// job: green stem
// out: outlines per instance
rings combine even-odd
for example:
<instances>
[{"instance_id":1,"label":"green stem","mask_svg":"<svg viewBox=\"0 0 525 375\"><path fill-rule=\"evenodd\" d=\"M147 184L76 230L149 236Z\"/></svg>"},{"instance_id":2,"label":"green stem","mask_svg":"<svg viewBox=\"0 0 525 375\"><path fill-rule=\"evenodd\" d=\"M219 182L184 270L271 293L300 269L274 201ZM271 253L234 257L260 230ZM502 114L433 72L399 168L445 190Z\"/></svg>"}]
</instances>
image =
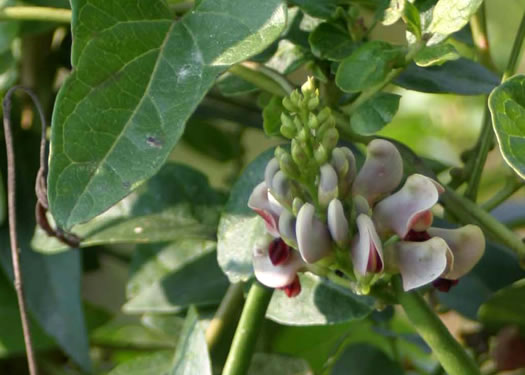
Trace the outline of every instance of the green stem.
<instances>
[{"instance_id":1,"label":"green stem","mask_svg":"<svg viewBox=\"0 0 525 375\"><path fill-rule=\"evenodd\" d=\"M399 302L410 320L420 335L431 348L433 352L445 370L450 375L480 375L480 371L472 358L467 354L462 346L455 340L436 314L428 305L418 292L404 292L402 288L400 277L396 276L393 280L393 282Z\"/></svg>"},{"instance_id":2,"label":"green stem","mask_svg":"<svg viewBox=\"0 0 525 375\"><path fill-rule=\"evenodd\" d=\"M29 6L17 6L13 7L7 7L0 10L0 21L16 20L21 21L41 21L50 22L69 23L71 22L72 14L71 10L58 8Z\"/></svg>"},{"instance_id":3,"label":"green stem","mask_svg":"<svg viewBox=\"0 0 525 375\"><path fill-rule=\"evenodd\" d=\"M480 207L475 203L467 199L451 189L447 188L445 193L441 195L441 199L447 210L461 222L464 224L472 223L477 224L484 229L485 233L497 241L508 247L518 255L521 260L525 259L525 245L519 236Z\"/></svg>"},{"instance_id":4,"label":"green stem","mask_svg":"<svg viewBox=\"0 0 525 375\"><path fill-rule=\"evenodd\" d=\"M517 33L514 42L508 62L505 70L503 75L502 82L514 75L516 71L519 57L521 52L524 36L525 38L525 13L524 13Z\"/></svg>"},{"instance_id":5,"label":"green stem","mask_svg":"<svg viewBox=\"0 0 525 375\"><path fill-rule=\"evenodd\" d=\"M272 94L281 97L286 96L292 92L294 88L287 80L276 72L259 64L245 62L245 63L234 65L228 69L229 72L253 84L259 88Z\"/></svg>"},{"instance_id":6,"label":"green stem","mask_svg":"<svg viewBox=\"0 0 525 375\"><path fill-rule=\"evenodd\" d=\"M210 352L214 350L215 345L219 342L224 333L225 329L231 324L233 320L237 318L243 304L243 293L242 282L230 285L206 331L206 341Z\"/></svg>"},{"instance_id":7,"label":"green stem","mask_svg":"<svg viewBox=\"0 0 525 375\"><path fill-rule=\"evenodd\" d=\"M485 3L482 3L478 10L470 20L470 25L472 33L473 40L476 47L478 51L479 58L481 63L492 71L496 71L496 68L492 60L490 52L489 41L487 33L486 14Z\"/></svg>"},{"instance_id":8,"label":"green stem","mask_svg":"<svg viewBox=\"0 0 525 375\"><path fill-rule=\"evenodd\" d=\"M498 206L506 200L522 187L524 186L523 183L516 178L509 178L502 189L499 191L492 197L481 205L482 208L488 212L489 212Z\"/></svg>"},{"instance_id":9,"label":"green stem","mask_svg":"<svg viewBox=\"0 0 525 375\"><path fill-rule=\"evenodd\" d=\"M248 371L255 347L256 341L264 319L266 311L272 295L273 290L265 287L256 281L254 281L251 287L237 328L235 334L222 375L246 375Z\"/></svg>"}]
</instances>

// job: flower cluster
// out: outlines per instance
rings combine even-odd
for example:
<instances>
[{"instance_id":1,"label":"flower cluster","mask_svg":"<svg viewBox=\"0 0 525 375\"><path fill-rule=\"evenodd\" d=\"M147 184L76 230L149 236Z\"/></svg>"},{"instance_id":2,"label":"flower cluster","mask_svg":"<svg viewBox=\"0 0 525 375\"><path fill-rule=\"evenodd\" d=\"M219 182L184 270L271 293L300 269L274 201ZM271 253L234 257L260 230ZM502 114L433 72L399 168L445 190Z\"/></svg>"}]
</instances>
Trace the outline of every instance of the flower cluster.
<instances>
[{"instance_id":1,"label":"flower cluster","mask_svg":"<svg viewBox=\"0 0 525 375\"><path fill-rule=\"evenodd\" d=\"M318 92L310 79L301 89L302 95L296 91L282 102L287 111L282 116L281 133L291 140L290 151L277 147L274 158L266 165L264 179L252 192L248 205L264 219L268 234L258 242L253 251L254 274L260 282L270 287L283 289L289 297L297 295L301 289L297 273L304 270L314 271L320 269L309 266L315 263L323 269L338 269L357 281L356 292L367 293L373 283L386 275L401 274L405 291L433 282L442 290L446 290L471 269L482 256L485 246L484 235L477 226L468 225L458 229L446 229L430 227L433 221L432 209L444 189L437 181L420 174L410 175L399 189L403 176L403 162L398 150L391 142L377 138L369 143L365 162L358 172L354 155L348 147L337 147L338 135L332 115L328 108L317 111L319 104Z\"/></svg>"}]
</instances>

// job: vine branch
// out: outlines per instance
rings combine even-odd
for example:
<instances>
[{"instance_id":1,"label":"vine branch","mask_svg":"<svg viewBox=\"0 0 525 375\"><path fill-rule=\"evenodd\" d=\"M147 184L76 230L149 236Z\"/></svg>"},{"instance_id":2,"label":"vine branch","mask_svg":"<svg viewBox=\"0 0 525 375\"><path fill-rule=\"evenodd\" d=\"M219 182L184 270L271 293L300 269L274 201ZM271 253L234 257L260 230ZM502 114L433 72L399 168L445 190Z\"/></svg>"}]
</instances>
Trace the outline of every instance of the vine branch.
<instances>
[{"instance_id":1,"label":"vine branch","mask_svg":"<svg viewBox=\"0 0 525 375\"><path fill-rule=\"evenodd\" d=\"M15 158L11 125L10 118L12 103L12 95L18 89L22 89L31 97L42 116L41 109L35 95L31 90L16 86L8 90L3 102L3 119L7 158L7 187L8 209L9 232L14 280L14 284L18 302L29 371L30 375L37 375L38 371L34 351L27 309L25 301L22 273L20 262L19 252L20 252L17 235L16 218L16 196L15 192L16 186Z\"/></svg>"},{"instance_id":2,"label":"vine branch","mask_svg":"<svg viewBox=\"0 0 525 375\"><path fill-rule=\"evenodd\" d=\"M11 21L15 20L22 21L43 21L50 22L69 23L71 22L72 14L71 10L67 9L49 7L29 6L15 6L11 7L6 7L0 10L0 21Z\"/></svg>"}]
</instances>

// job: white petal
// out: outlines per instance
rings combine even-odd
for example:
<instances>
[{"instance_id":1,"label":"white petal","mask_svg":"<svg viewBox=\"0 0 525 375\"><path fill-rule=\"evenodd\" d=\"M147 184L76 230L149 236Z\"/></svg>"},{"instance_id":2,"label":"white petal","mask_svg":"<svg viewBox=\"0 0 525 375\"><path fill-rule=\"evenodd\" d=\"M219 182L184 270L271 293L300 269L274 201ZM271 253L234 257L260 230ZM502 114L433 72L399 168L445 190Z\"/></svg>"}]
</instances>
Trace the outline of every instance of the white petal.
<instances>
[{"instance_id":1,"label":"white petal","mask_svg":"<svg viewBox=\"0 0 525 375\"><path fill-rule=\"evenodd\" d=\"M437 202L439 198L440 186L437 182L425 176L418 174L413 174L407 178L406 182L400 190L379 202L374 208L373 217L378 229L379 233L384 234L392 231L396 233L400 238L404 238L411 228L417 224L419 231L427 229L421 226L424 222L420 218L427 218L426 211L430 210ZM429 219L427 227L431 225L431 215Z\"/></svg>"},{"instance_id":2,"label":"white petal","mask_svg":"<svg viewBox=\"0 0 525 375\"><path fill-rule=\"evenodd\" d=\"M288 210L284 209L279 217L279 221L278 225L281 236L286 243L290 246L297 248L296 225L296 218Z\"/></svg>"},{"instance_id":3,"label":"white petal","mask_svg":"<svg viewBox=\"0 0 525 375\"><path fill-rule=\"evenodd\" d=\"M330 254L332 247L330 236L325 224L318 220L315 216L315 207L309 203L305 203L299 211L296 222L296 231L299 250L302 257L307 263L314 263Z\"/></svg>"},{"instance_id":4,"label":"white petal","mask_svg":"<svg viewBox=\"0 0 525 375\"><path fill-rule=\"evenodd\" d=\"M380 272L384 267L383 253L381 241L376 231L373 223L369 216L365 214L360 214L356 220L358 231L358 235L354 238L352 246L352 259L354 268L359 274L364 276L366 274L369 262L371 256L378 256L381 263L380 268ZM371 251L376 251L377 254L371 254Z\"/></svg>"},{"instance_id":5,"label":"white petal","mask_svg":"<svg viewBox=\"0 0 525 375\"><path fill-rule=\"evenodd\" d=\"M453 262L453 257L449 248L444 240L437 237L435 237L423 242L412 242L402 241L397 243L394 249L396 262L402 277L404 290L407 291L428 284L441 276Z\"/></svg>"},{"instance_id":6,"label":"white petal","mask_svg":"<svg viewBox=\"0 0 525 375\"><path fill-rule=\"evenodd\" d=\"M330 232L332 238L340 247L344 247L348 244L349 240L349 227L348 222L345 216L343 206L341 202L337 199L333 199L328 206L327 219L328 228Z\"/></svg>"},{"instance_id":7,"label":"white petal","mask_svg":"<svg viewBox=\"0 0 525 375\"><path fill-rule=\"evenodd\" d=\"M248 202L248 207L255 211L264 219L268 232L277 238L279 236L278 227L277 229L279 211L278 213L277 210L280 205L269 193L266 183L262 182L254 188ZM271 198L273 202L270 201Z\"/></svg>"},{"instance_id":8,"label":"white petal","mask_svg":"<svg viewBox=\"0 0 525 375\"><path fill-rule=\"evenodd\" d=\"M332 152L331 164L334 168L338 176L339 180L339 193L342 198L344 198L350 190L354 179L356 175L356 163L354 155L351 150L347 147L339 147L334 149Z\"/></svg>"},{"instance_id":9,"label":"white petal","mask_svg":"<svg viewBox=\"0 0 525 375\"><path fill-rule=\"evenodd\" d=\"M298 271L304 266L304 264L297 251L291 250L290 256L286 262L276 266L273 265L268 254L268 249L273 238L266 236L266 237L257 242L253 250L253 262L254 272L257 280L268 287L275 288L281 288L291 284L294 280Z\"/></svg>"},{"instance_id":10,"label":"white petal","mask_svg":"<svg viewBox=\"0 0 525 375\"><path fill-rule=\"evenodd\" d=\"M270 160L266 166L265 171L264 177L266 185L270 188L272 186L272 182L275 175L279 170L280 166L278 161L275 157Z\"/></svg>"},{"instance_id":11,"label":"white petal","mask_svg":"<svg viewBox=\"0 0 525 375\"><path fill-rule=\"evenodd\" d=\"M353 195L363 195L371 205L383 195L392 191L398 186L401 181L403 173L403 165L401 157L396 147L391 143L385 140L375 139L368 145L365 163L359 172L353 185Z\"/></svg>"},{"instance_id":12,"label":"white petal","mask_svg":"<svg viewBox=\"0 0 525 375\"><path fill-rule=\"evenodd\" d=\"M480 228L474 225L467 225L457 229L429 228L427 231L431 236L443 238L447 243L451 250L454 256L454 263L451 271L447 272L443 277L454 280L458 279L470 271L482 257L485 249L485 238L483 233Z\"/></svg>"}]
</instances>

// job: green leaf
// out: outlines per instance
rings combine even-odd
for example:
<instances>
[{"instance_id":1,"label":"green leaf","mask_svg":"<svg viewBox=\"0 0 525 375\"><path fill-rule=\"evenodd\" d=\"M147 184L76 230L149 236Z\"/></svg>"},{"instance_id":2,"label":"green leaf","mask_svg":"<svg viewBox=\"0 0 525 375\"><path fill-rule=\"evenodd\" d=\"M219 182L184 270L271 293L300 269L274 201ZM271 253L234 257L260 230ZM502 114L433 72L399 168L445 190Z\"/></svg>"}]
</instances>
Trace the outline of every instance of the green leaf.
<instances>
[{"instance_id":1,"label":"green leaf","mask_svg":"<svg viewBox=\"0 0 525 375\"><path fill-rule=\"evenodd\" d=\"M493 330L499 329L505 326L514 325L520 326L521 330L525 331L525 279L523 279L497 292L485 303L480 308L478 314L481 321L488 327Z\"/></svg>"},{"instance_id":2,"label":"green leaf","mask_svg":"<svg viewBox=\"0 0 525 375\"><path fill-rule=\"evenodd\" d=\"M261 353L255 353L252 359L248 373L251 375L273 375L277 374L282 375L312 375L312 372L309 367L307 362L304 359L289 357L281 355Z\"/></svg>"},{"instance_id":3,"label":"green leaf","mask_svg":"<svg viewBox=\"0 0 525 375\"><path fill-rule=\"evenodd\" d=\"M169 241L182 238L199 238L206 237L210 239L214 237L219 216L219 211L222 207L223 195L211 188L205 175L194 169L183 165L170 162L164 165L159 173L123 200L103 214L87 223L76 226L72 230L82 238L81 247L85 247L103 244L130 243L147 243ZM65 245L53 238L48 237L41 229L37 228L33 242L33 246L43 252L50 253L68 249Z\"/></svg>"},{"instance_id":4,"label":"green leaf","mask_svg":"<svg viewBox=\"0 0 525 375\"><path fill-rule=\"evenodd\" d=\"M314 17L321 18L330 18L334 13L336 9L338 4L342 0L290 0L290 3L298 6L304 11L310 15Z\"/></svg>"},{"instance_id":5,"label":"green leaf","mask_svg":"<svg viewBox=\"0 0 525 375\"><path fill-rule=\"evenodd\" d=\"M120 320L115 320L98 328L91 334L90 339L94 344L108 347L123 348L121 347L138 348L161 349L173 348L176 346L172 336L163 332L147 327L136 322L132 322Z\"/></svg>"},{"instance_id":6,"label":"green leaf","mask_svg":"<svg viewBox=\"0 0 525 375\"><path fill-rule=\"evenodd\" d=\"M354 131L360 134L368 135L373 134L379 131L387 124L391 122L398 109L401 96L389 93L381 92L376 95L358 107L356 111L352 115L350 121L351 126Z\"/></svg>"},{"instance_id":7,"label":"green leaf","mask_svg":"<svg viewBox=\"0 0 525 375\"><path fill-rule=\"evenodd\" d=\"M328 281L311 274L300 274L301 292L297 297L289 298L282 291L276 291L273 295L267 311L267 317L281 324L294 325L316 325L331 324L362 319L369 315L373 310L374 298L363 296L357 296L348 290L338 286Z\"/></svg>"},{"instance_id":8,"label":"green leaf","mask_svg":"<svg viewBox=\"0 0 525 375\"><path fill-rule=\"evenodd\" d=\"M218 262L224 272L228 277L231 283L246 281L253 276L252 262L252 248L256 240L265 234L264 222L247 206L248 199L254 187L264 180L264 171L268 162L274 155L274 149L272 148L259 155L254 161L247 166L232 188L229 199L221 216L218 229L218 242L217 246Z\"/></svg>"},{"instance_id":9,"label":"green leaf","mask_svg":"<svg viewBox=\"0 0 525 375\"><path fill-rule=\"evenodd\" d=\"M81 297L81 261L79 252L75 251L49 256L38 253L31 249L30 241L35 223L34 209L36 201L34 190L34 181L38 167L37 155L29 150L38 150L39 144L39 137L30 132L19 132L15 131L15 144L24 146L15 148L17 183L17 226L20 250L20 257L26 300L30 312L40 326L60 347L76 363L85 371L90 371L91 365L88 340ZM5 224L0 231L0 263L12 281L13 276L8 228ZM5 166L5 150L3 147L0 151L0 165ZM1 174L5 175L6 171L2 166Z\"/></svg>"},{"instance_id":10,"label":"green leaf","mask_svg":"<svg viewBox=\"0 0 525 375\"><path fill-rule=\"evenodd\" d=\"M182 19L174 21L166 4L160 0L122 0L118 4L102 0L77 0L72 3L74 44L72 54L73 72L59 92L53 113L50 164L48 181L50 209L58 225L66 229L97 216L124 197L159 169L182 134L185 122L214 82L216 76L235 64L261 51L279 36L285 25L286 9L280 0L203 0Z\"/></svg>"},{"instance_id":11,"label":"green leaf","mask_svg":"<svg viewBox=\"0 0 525 375\"><path fill-rule=\"evenodd\" d=\"M423 48L415 55L414 59L415 63L419 66L424 67L435 65L441 65L447 61L456 60L460 58L459 54L453 45L445 43L435 45Z\"/></svg>"},{"instance_id":12,"label":"green leaf","mask_svg":"<svg viewBox=\"0 0 525 375\"><path fill-rule=\"evenodd\" d=\"M217 264L216 254L211 252L201 256L194 261L175 271L163 277L149 286L133 297L123 306L123 311L132 314L149 312L172 313L178 312L186 308L190 305L207 306L219 304L229 284L227 279Z\"/></svg>"},{"instance_id":13,"label":"green leaf","mask_svg":"<svg viewBox=\"0 0 525 375\"><path fill-rule=\"evenodd\" d=\"M162 351L152 354L144 355L126 362L118 366L107 375L167 375L172 365L173 357L172 352L166 351Z\"/></svg>"},{"instance_id":14,"label":"green leaf","mask_svg":"<svg viewBox=\"0 0 525 375\"><path fill-rule=\"evenodd\" d=\"M451 93L465 95L474 95L487 94L491 92L493 88L499 84L499 78L492 72L478 63L461 57L460 59L446 62L438 66L432 66L425 68L419 67L415 64L410 64L393 83L410 90L430 93Z\"/></svg>"},{"instance_id":15,"label":"green leaf","mask_svg":"<svg viewBox=\"0 0 525 375\"><path fill-rule=\"evenodd\" d=\"M404 60L404 49L398 46L394 46L388 43L381 41L372 41L364 44L342 61L337 70L336 77L336 83L344 92L355 93L382 83L393 68L394 68Z\"/></svg>"},{"instance_id":16,"label":"green leaf","mask_svg":"<svg viewBox=\"0 0 525 375\"><path fill-rule=\"evenodd\" d=\"M439 43L451 34L461 29L466 25L482 3L484 0L439 0L433 10L432 17L432 21L427 30L424 31L434 34L430 39L427 44L430 45Z\"/></svg>"},{"instance_id":17,"label":"green leaf","mask_svg":"<svg viewBox=\"0 0 525 375\"><path fill-rule=\"evenodd\" d=\"M361 345L352 345L346 348L337 361L332 370L331 375L375 375L379 374L398 375L402 375L405 373L398 363L389 358L384 352L377 348L366 344L365 345L359 344Z\"/></svg>"},{"instance_id":18,"label":"green leaf","mask_svg":"<svg viewBox=\"0 0 525 375\"><path fill-rule=\"evenodd\" d=\"M493 125L498 141L501 153L507 163L521 178L525 178L525 95L524 91L525 83L525 76L521 75L517 75L504 82L491 93L489 99L489 107L491 112Z\"/></svg>"},{"instance_id":19,"label":"green leaf","mask_svg":"<svg viewBox=\"0 0 525 375\"><path fill-rule=\"evenodd\" d=\"M239 77L229 73L225 73L217 82L217 86L223 96L232 96L245 95L257 91L258 89L256 86L250 83Z\"/></svg>"},{"instance_id":20,"label":"green leaf","mask_svg":"<svg viewBox=\"0 0 525 375\"><path fill-rule=\"evenodd\" d=\"M382 23L387 26L396 23L403 15L407 1L408 0L390 0L390 4L384 12Z\"/></svg>"},{"instance_id":21,"label":"green leaf","mask_svg":"<svg viewBox=\"0 0 525 375\"><path fill-rule=\"evenodd\" d=\"M272 96L270 100L263 110L263 124L264 132L269 136L280 136L281 117L281 113L285 110L282 104L282 97Z\"/></svg>"},{"instance_id":22,"label":"green leaf","mask_svg":"<svg viewBox=\"0 0 525 375\"><path fill-rule=\"evenodd\" d=\"M169 375L192 375L196 374L203 375L212 375L211 365L206 342L204 332L198 320L198 316L196 311L193 307L189 309L183 329L178 342L174 362Z\"/></svg>"},{"instance_id":23,"label":"green leaf","mask_svg":"<svg viewBox=\"0 0 525 375\"><path fill-rule=\"evenodd\" d=\"M191 239L180 239L170 243L139 245L134 252L130 268L130 275L127 283L126 294L128 298L136 297L153 285L171 273L175 272L206 254L214 252L216 245L214 241L204 238L193 238Z\"/></svg>"},{"instance_id":24,"label":"green leaf","mask_svg":"<svg viewBox=\"0 0 525 375\"><path fill-rule=\"evenodd\" d=\"M411 3L407 2L404 10L403 19L406 24L408 37L407 38L411 44L421 39L422 29L421 20L421 16L417 7Z\"/></svg>"},{"instance_id":25,"label":"green leaf","mask_svg":"<svg viewBox=\"0 0 525 375\"><path fill-rule=\"evenodd\" d=\"M320 59L326 59L335 61L339 61L350 55L352 53L356 46L347 30L340 25L330 22L325 22L318 25L309 35L308 40L313 54Z\"/></svg>"},{"instance_id":26,"label":"green leaf","mask_svg":"<svg viewBox=\"0 0 525 375\"><path fill-rule=\"evenodd\" d=\"M192 147L203 154L218 161L227 161L241 157L242 149L240 145L240 137L238 132L236 133L224 129L214 122L193 118L188 121L183 137L183 140ZM217 112L213 112L214 117L217 116Z\"/></svg>"}]
</instances>

